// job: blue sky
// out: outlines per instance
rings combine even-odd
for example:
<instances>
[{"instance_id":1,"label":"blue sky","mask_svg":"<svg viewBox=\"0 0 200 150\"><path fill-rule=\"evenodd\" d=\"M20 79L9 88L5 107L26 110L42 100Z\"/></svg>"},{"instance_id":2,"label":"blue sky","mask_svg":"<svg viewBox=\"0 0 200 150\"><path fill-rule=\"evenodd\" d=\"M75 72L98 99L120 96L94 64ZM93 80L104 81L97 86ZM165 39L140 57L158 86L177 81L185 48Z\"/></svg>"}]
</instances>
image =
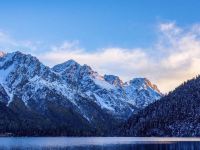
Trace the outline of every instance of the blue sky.
<instances>
[{"instance_id":1,"label":"blue sky","mask_svg":"<svg viewBox=\"0 0 200 150\"><path fill-rule=\"evenodd\" d=\"M89 65L102 74L114 74L119 75L124 81L129 80L135 77L146 77L158 85L162 92L167 92L173 89L182 82L195 76L200 72L198 65L200 61L200 17L199 12L200 4L199 0L143 0L0 0L0 50L8 52L19 50L26 53L30 53L36 56L47 65L51 66L69 59L74 59L80 63Z\"/></svg>"},{"instance_id":2,"label":"blue sky","mask_svg":"<svg viewBox=\"0 0 200 150\"><path fill-rule=\"evenodd\" d=\"M200 6L200 1L196 0L185 1L181 0L167 0L163 1L159 0L83 0L17 0L2 0L0 3L0 28L11 34L18 39L26 39L36 41L42 41L48 43L58 43L67 40L71 41L78 40L80 45L91 51L98 48L107 47L125 47L123 48L143 47L151 45L156 38L154 30L155 30L155 26L158 22L169 21L175 21L180 25L186 26L196 22L196 21L200 20L199 10Z\"/></svg>"}]
</instances>

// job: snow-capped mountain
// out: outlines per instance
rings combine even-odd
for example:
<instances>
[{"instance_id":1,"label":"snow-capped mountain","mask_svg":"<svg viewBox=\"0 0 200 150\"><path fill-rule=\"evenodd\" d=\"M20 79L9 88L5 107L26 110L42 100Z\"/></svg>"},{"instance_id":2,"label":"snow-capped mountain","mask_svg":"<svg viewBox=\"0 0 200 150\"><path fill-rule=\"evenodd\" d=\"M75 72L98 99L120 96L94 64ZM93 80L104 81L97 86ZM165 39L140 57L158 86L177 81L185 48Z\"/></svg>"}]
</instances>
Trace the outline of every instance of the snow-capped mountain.
<instances>
[{"instance_id":1,"label":"snow-capped mountain","mask_svg":"<svg viewBox=\"0 0 200 150\"><path fill-rule=\"evenodd\" d=\"M124 84L124 89L128 99L134 105L139 108L143 108L147 106L151 103L155 101L156 100L160 99L161 95L162 95L160 91L158 90L157 86L151 83L148 79L144 78L136 78Z\"/></svg>"},{"instance_id":2,"label":"snow-capped mountain","mask_svg":"<svg viewBox=\"0 0 200 150\"><path fill-rule=\"evenodd\" d=\"M107 75L101 76L90 67L86 65L81 65L73 60L68 61L50 68L44 65L35 57L18 52L12 53L0 53L0 101L7 105L7 107L17 107L20 101L29 111L48 117L52 121L61 123L63 127L71 123L72 127L76 119L76 124L83 124L88 127L88 126L92 125L100 129L111 124L107 119L114 120L126 120L136 110L143 108L149 104L159 99L162 95L155 85L154 85L148 80L144 78L137 78L125 83L118 77L113 75Z\"/></svg>"},{"instance_id":3,"label":"snow-capped mountain","mask_svg":"<svg viewBox=\"0 0 200 150\"><path fill-rule=\"evenodd\" d=\"M123 83L123 82L119 77L112 75L107 75L101 76L96 72L92 70L90 66L84 65L83 66L72 60L70 60L62 64L57 65L52 68L53 71L59 74L69 82L72 82L77 88L77 92L81 95L86 98L94 99L95 103L97 103L101 108L118 117L126 118L137 108L142 108L155 101L159 99L162 95L156 86L151 83L148 79L142 78L138 78L134 79L127 83Z\"/></svg>"}]
</instances>

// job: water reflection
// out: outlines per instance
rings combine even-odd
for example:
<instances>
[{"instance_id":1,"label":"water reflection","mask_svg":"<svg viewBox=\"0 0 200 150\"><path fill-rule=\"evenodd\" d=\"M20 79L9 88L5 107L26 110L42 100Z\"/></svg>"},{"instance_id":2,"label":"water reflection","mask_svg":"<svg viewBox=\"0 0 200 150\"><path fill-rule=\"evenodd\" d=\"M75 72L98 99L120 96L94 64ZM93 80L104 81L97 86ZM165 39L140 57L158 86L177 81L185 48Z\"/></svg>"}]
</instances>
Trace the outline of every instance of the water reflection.
<instances>
[{"instance_id":1,"label":"water reflection","mask_svg":"<svg viewBox=\"0 0 200 150\"><path fill-rule=\"evenodd\" d=\"M62 137L54 138L30 138L24 137L26 138L0 138L0 150L53 150L51 149L60 150L193 150L200 149L200 139L198 138L144 138L120 138L115 137L111 138L98 138L94 137L90 138L66 138Z\"/></svg>"}]
</instances>

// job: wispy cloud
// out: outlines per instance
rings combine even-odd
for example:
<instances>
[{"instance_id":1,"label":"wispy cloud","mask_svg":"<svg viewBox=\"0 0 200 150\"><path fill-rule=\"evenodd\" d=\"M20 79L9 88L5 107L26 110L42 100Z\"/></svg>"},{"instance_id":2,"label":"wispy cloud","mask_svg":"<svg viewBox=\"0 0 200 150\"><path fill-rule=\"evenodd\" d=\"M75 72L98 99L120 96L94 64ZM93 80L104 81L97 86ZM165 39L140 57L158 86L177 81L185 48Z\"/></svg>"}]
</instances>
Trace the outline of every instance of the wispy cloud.
<instances>
[{"instance_id":1,"label":"wispy cloud","mask_svg":"<svg viewBox=\"0 0 200 150\"><path fill-rule=\"evenodd\" d=\"M21 50L25 52L29 51L30 52L36 51L40 44L41 46L41 43L39 42L33 42L29 40L17 40L17 39L12 37L6 32L2 30L0 30L0 50L3 50L9 52L15 50Z\"/></svg>"},{"instance_id":2,"label":"wispy cloud","mask_svg":"<svg viewBox=\"0 0 200 150\"><path fill-rule=\"evenodd\" d=\"M160 23L157 28L158 36L157 42L152 44L151 48L141 48L127 49L116 47L97 49L96 51L90 52L85 49L80 47L78 41L73 41L71 42L67 41L59 45L48 48L50 49L41 54L37 54L36 51L31 53L38 56L45 64L47 64L51 66L58 63L61 63L69 59L73 59L77 61L82 64L87 64L91 66L96 70L102 74L115 74L121 77L122 79L127 80L140 76L149 78L152 81L157 84L161 91L166 92L174 89L178 85L184 81L193 77L200 73L200 25L196 24L188 27L181 27L177 26L175 22ZM17 43L17 45L26 45L26 44L18 42L11 40L13 43ZM6 40L4 41L9 41L10 38L5 38L6 36L2 35ZM0 36L0 44L3 43L1 39L1 33ZM36 50L39 47L35 47Z\"/></svg>"}]
</instances>

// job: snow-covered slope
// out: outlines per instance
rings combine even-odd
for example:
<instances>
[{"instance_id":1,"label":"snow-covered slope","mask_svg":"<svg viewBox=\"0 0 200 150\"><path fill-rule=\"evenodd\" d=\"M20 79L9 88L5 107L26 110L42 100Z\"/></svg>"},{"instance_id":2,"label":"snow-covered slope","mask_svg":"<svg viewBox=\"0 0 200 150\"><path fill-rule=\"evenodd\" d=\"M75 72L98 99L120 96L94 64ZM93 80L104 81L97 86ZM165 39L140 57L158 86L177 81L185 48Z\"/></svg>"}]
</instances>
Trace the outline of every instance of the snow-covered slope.
<instances>
[{"instance_id":1,"label":"snow-covered slope","mask_svg":"<svg viewBox=\"0 0 200 150\"><path fill-rule=\"evenodd\" d=\"M156 85L152 84L148 79L144 78L136 78L124 84L123 88L124 88L126 95L127 95L128 101L134 105L139 108L143 108L147 106L151 103L161 98L161 93L158 89Z\"/></svg>"},{"instance_id":2,"label":"snow-covered slope","mask_svg":"<svg viewBox=\"0 0 200 150\"><path fill-rule=\"evenodd\" d=\"M15 97L23 101L26 107L32 110L36 110L44 114L49 114L49 103L53 103L57 106L61 106L65 109L71 109L84 118L87 122L95 124L100 120L105 121L107 117L126 120L135 110L142 108L160 98L162 94L159 91L156 86L152 84L149 80L142 78L136 78L125 84L119 77L112 75L107 75L101 76L90 67L86 65L81 65L73 60L68 61L50 68L44 65L36 58L30 55L27 55L20 52L15 52L6 54L2 53L0 57L0 101L6 103L8 107L15 99Z\"/></svg>"},{"instance_id":3,"label":"snow-covered slope","mask_svg":"<svg viewBox=\"0 0 200 150\"><path fill-rule=\"evenodd\" d=\"M162 95L158 88L147 79L143 78L136 78L127 83L128 82L124 83L119 77L112 75L107 75L101 76L96 72L92 70L90 66L84 65L82 66L73 60L70 60L62 64L57 65L51 69L59 74L64 78L69 81L73 83L77 88L78 93L84 97L87 98L93 99L95 103L97 103L101 108L118 117L124 118L128 118L128 117L135 109L139 108L144 108L149 104L159 99Z\"/></svg>"}]
</instances>

